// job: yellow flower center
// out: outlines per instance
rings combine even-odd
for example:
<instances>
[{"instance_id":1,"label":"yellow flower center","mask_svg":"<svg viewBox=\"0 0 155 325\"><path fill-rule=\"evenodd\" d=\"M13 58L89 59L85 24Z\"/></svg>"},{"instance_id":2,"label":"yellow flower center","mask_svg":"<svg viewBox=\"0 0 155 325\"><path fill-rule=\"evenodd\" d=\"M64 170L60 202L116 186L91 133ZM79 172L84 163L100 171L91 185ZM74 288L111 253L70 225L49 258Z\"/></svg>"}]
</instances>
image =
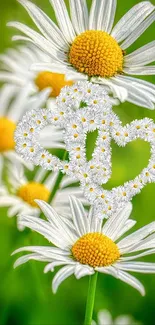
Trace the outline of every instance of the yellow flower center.
<instances>
[{"instance_id":1,"label":"yellow flower center","mask_svg":"<svg viewBox=\"0 0 155 325\"><path fill-rule=\"evenodd\" d=\"M69 54L69 62L80 72L85 73L89 76L111 77L118 73L121 73L123 68L123 52L122 50L114 38L104 31L90 30L91 31L86 31L76 37L71 46Z\"/></svg>"},{"instance_id":2,"label":"yellow flower center","mask_svg":"<svg viewBox=\"0 0 155 325\"><path fill-rule=\"evenodd\" d=\"M95 268L96 267L104 267L112 264L117 260L119 259L120 255L119 249L118 248L116 244L109 238L101 233L96 232L94 233L89 233L83 236L73 245L72 250L73 257L82 264L87 264Z\"/></svg>"},{"instance_id":3,"label":"yellow flower center","mask_svg":"<svg viewBox=\"0 0 155 325\"><path fill-rule=\"evenodd\" d=\"M7 118L5 117L1 117L0 120L0 152L4 152L9 150L13 150L15 146L14 137L14 132L16 128L16 124Z\"/></svg>"},{"instance_id":4,"label":"yellow flower center","mask_svg":"<svg viewBox=\"0 0 155 325\"><path fill-rule=\"evenodd\" d=\"M34 200L36 199L43 200L47 202L49 198L50 194L49 190L42 184L35 182L30 182L26 184L21 186L18 190L17 195L22 198L22 199L33 207L38 207L37 203Z\"/></svg>"},{"instance_id":5,"label":"yellow flower center","mask_svg":"<svg viewBox=\"0 0 155 325\"><path fill-rule=\"evenodd\" d=\"M66 86L70 86L73 85L73 81L66 81L65 79L65 75L63 74L54 73L46 71L44 71L39 73L35 80L35 84L36 84L40 91L49 87L53 88L52 89L51 94L50 92L50 97L57 97L60 93L61 89Z\"/></svg>"}]
</instances>

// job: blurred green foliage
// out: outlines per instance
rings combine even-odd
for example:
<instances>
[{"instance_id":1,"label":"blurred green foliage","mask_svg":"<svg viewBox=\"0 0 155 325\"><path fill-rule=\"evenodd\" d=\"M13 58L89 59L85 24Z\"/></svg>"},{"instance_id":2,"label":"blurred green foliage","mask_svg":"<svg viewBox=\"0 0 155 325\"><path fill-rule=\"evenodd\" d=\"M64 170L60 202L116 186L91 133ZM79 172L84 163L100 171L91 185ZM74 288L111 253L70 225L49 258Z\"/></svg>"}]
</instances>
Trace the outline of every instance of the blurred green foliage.
<instances>
[{"instance_id":1,"label":"blurred green foliage","mask_svg":"<svg viewBox=\"0 0 155 325\"><path fill-rule=\"evenodd\" d=\"M84 278L78 281L73 277L69 277L60 287L56 296L52 294L51 287L51 282L54 274L43 275L43 263L31 262L13 271L13 263L16 257L10 257L11 253L17 248L26 245L34 245L47 244L45 240L40 236L27 230L20 234L16 227L16 219L7 219L7 209L0 209L0 272L1 276L0 295L0 324L11 325L30 325L34 324L43 325L49 324L58 325L78 325L83 323L86 296L87 292L88 278ZM107 275L99 275L94 313L94 318L100 309L107 308L112 312L113 316L126 313L131 314L138 320L147 325L155 324L155 275L138 275L138 277L144 284L146 288L146 296L143 298L133 289L125 284ZM118 148L113 142L113 173L112 178L106 187L108 188L122 184L125 181L131 179L136 176L147 163L149 156L149 145L141 141L136 141L123 148ZM33 26L32 22L25 10L14 0L1 1L0 8L0 33L1 37L0 46L0 51L3 52L6 48L16 46L11 41L11 37L16 31L6 27L6 23L11 20L17 20ZM133 200L133 209L132 218L137 219L137 228L155 220L155 184L150 184L136 197ZM114 109L121 119L124 124L131 121L136 118L149 117L155 119L155 112L126 103L119 106ZM153 40L155 33L155 23L140 37L128 51L133 50ZM118 0L118 6L117 10L116 21L132 6L141 1L134 0ZM35 0L36 4L42 8L50 17L55 19L54 14L48 0ZM155 77L149 77L145 79L155 83ZM155 261L154 256L148 260ZM155 0L151 1L155 4Z\"/></svg>"}]
</instances>

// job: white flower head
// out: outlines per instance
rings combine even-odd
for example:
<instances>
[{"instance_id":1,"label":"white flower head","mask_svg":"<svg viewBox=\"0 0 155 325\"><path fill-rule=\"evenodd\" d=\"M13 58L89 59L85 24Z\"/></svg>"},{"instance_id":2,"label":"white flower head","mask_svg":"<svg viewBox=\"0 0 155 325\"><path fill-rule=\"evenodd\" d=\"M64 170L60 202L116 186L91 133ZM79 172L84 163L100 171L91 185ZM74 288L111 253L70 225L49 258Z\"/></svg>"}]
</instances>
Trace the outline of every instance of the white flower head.
<instances>
[{"instance_id":1,"label":"white flower head","mask_svg":"<svg viewBox=\"0 0 155 325\"><path fill-rule=\"evenodd\" d=\"M29 95L38 93L43 90L48 88L50 89L49 96L50 100L54 106L56 96L58 96L60 92L61 88L67 85L71 85L74 83L71 81L67 81L64 74L60 73L55 73L53 68L53 72L48 71L48 66L51 62L51 57L49 56L32 44L28 44L23 46L19 46L15 49L8 49L6 53L0 55L0 62L1 66L0 77L0 81L7 84L15 87L17 93L23 88L28 88L29 92ZM40 70L36 71L32 70L30 67L38 62L42 62L44 64L44 68Z\"/></svg>"},{"instance_id":2,"label":"white flower head","mask_svg":"<svg viewBox=\"0 0 155 325\"><path fill-rule=\"evenodd\" d=\"M126 204L119 213L113 215L105 222L94 217L93 208L87 214L79 200L72 196L70 200L71 216L70 220L62 217L49 205L45 202L37 200L37 203L46 217L47 221L36 218L26 214L22 216L21 225L28 227L32 230L37 232L44 236L54 246L36 246L24 247L16 250L13 254L26 251L30 254L18 258L14 266L16 267L32 259L34 260L48 262L45 268L45 272L54 271L55 266L62 266L55 276L52 285L54 294L62 282L71 275L74 274L77 279L87 275L91 275L97 272L111 275L117 279L119 279L135 288L143 295L145 294L144 286L129 272L150 273L155 273L155 263L151 263L135 261L138 258L145 256L150 255L155 253L155 242L154 238L155 228L155 222L152 223L126 236L124 234L135 225L135 221L129 219L132 208L131 203Z\"/></svg>"},{"instance_id":3,"label":"white flower head","mask_svg":"<svg viewBox=\"0 0 155 325\"><path fill-rule=\"evenodd\" d=\"M20 22L10 22L8 26L15 27L26 36L14 36L15 40L24 39L33 43L51 58L51 62L46 64L41 61L33 65L34 70L40 70L44 71L46 66L46 71L55 71L66 74L68 79L81 80L91 78L92 81L103 85L109 89L121 101L127 100L137 105L149 108L154 110L155 96L155 86L152 84L143 80L131 76L134 75L155 75L155 65L147 65L154 61L155 41L153 41L131 53L127 53L128 49L155 20L155 6L148 1L143 1L137 4L124 15L117 24L113 27L115 17L116 5L116 0L103 1L93 0L89 14L86 0L70 0L70 7L71 19L69 16L64 0L50 0L56 16L59 27L39 8L34 4L26 0L20 0L20 2L26 9L41 33L38 33Z\"/></svg>"},{"instance_id":4,"label":"white flower head","mask_svg":"<svg viewBox=\"0 0 155 325\"><path fill-rule=\"evenodd\" d=\"M40 217L41 211L38 205L35 201L37 199L43 200L52 204L56 211L66 217L70 215L69 200L69 195L76 195L86 206L89 203L84 199L82 191L76 182L66 175L63 179L57 192L54 192L54 186L59 174L58 172L52 173L48 176L46 171L40 168L39 167L37 171L34 176L32 174L30 181L24 174L24 170L22 165L15 164L17 165L13 167L9 164L8 167L9 184L10 192L5 186L0 186L0 207L8 207L8 211L7 213L8 217L12 217L17 216L17 223L19 230L23 230L23 227L20 226L20 220L23 218L18 215L27 214L36 217Z\"/></svg>"}]
</instances>

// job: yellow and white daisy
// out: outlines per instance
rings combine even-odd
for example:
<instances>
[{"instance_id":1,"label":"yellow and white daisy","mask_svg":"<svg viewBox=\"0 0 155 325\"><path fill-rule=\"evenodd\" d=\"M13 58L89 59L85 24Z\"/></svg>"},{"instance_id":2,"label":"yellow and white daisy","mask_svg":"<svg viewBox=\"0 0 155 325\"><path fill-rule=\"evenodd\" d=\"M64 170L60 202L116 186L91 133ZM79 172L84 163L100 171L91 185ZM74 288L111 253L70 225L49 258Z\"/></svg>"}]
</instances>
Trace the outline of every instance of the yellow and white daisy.
<instances>
[{"instance_id":1,"label":"yellow and white daisy","mask_svg":"<svg viewBox=\"0 0 155 325\"><path fill-rule=\"evenodd\" d=\"M31 108L36 109L42 106L46 101L49 96L50 89L47 89L41 92L40 92L38 96L29 96L29 89L30 89L28 85L19 91L18 92L18 88L13 85L6 84L1 88L0 93L0 181L2 178L2 174L4 163L5 158L13 163L14 163L18 160L32 170L32 166L30 163L26 163L15 151L15 147L14 134L16 127L17 122L20 120L25 112L26 111ZM45 128L41 134L41 139L42 145L46 148L64 148L63 137L62 131L58 128L50 126Z\"/></svg>"},{"instance_id":2,"label":"yellow and white daisy","mask_svg":"<svg viewBox=\"0 0 155 325\"><path fill-rule=\"evenodd\" d=\"M108 310L100 310L98 314L98 319L97 323L94 321L92 321L92 325L142 325L142 324L134 320L132 316L128 315L121 315L115 318L117 319L113 320L113 318L111 314Z\"/></svg>"},{"instance_id":3,"label":"yellow and white daisy","mask_svg":"<svg viewBox=\"0 0 155 325\"><path fill-rule=\"evenodd\" d=\"M9 166L9 178L10 192L5 186L0 186L0 207L9 207L8 212L8 217L18 216L18 214L29 214L32 216L39 217L41 212L39 207L35 200L38 199L43 200L50 203L50 197L52 202L52 206L56 209L57 212L63 214L61 215L67 216L70 214L69 201L69 194L75 195L81 199L84 204L88 204L87 203L82 194L82 191L75 181L73 181L70 177L66 176L62 180L58 191L53 193L56 181L58 176L58 172L52 173L44 180L46 176L46 171L40 168L37 171L34 177L29 181L24 174L23 166L17 166L15 167ZM20 218L16 218L18 223ZM19 229L23 229L19 224ZM55 195L51 197L51 194Z\"/></svg>"},{"instance_id":4,"label":"yellow and white daisy","mask_svg":"<svg viewBox=\"0 0 155 325\"><path fill-rule=\"evenodd\" d=\"M12 84L19 88L24 87L29 87L30 94L33 94L47 88L52 88L49 97L55 99L55 97L59 95L61 88L67 85L72 85L74 82L65 80L65 75L57 73L44 71L40 72L30 70L30 67L37 62L42 62L42 64L47 63L51 63L51 58L42 51L32 44L28 46L20 46L15 49L8 49L6 53L0 55L1 68L0 73L0 81L8 84Z\"/></svg>"},{"instance_id":5,"label":"yellow and white daisy","mask_svg":"<svg viewBox=\"0 0 155 325\"><path fill-rule=\"evenodd\" d=\"M14 266L16 267L32 259L39 261L49 262L45 268L45 272L53 271L56 266L62 266L55 276L52 285L54 294L63 280L74 274L77 279L87 275L91 275L97 272L109 274L136 288L142 295L146 294L143 285L134 277L128 272L151 273L155 273L155 263L138 262L133 260L141 257L155 253L155 243L154 239L155 227L155 221L122 239L122 237L135 223L135 221L128 219L132 209L131 203L128 203L117 215L115 214L103 223L98 218L94 218L93 207L90 210L88 215L79 200L74 197L70 197L71 219L65 218L57 214L53 208L45 202L37 200L36 202L40 207L42 211L46 216L48 221L43 220L26 215L22 215L21 225L28 227L42 235L55 246L38 246L24 247L16 250L13 254L25 251L31 252L29 254L21 257L16 261Z\"/></svg>"},{"instance_id":6,"label":"yellow and white daisy","mask_svg":"<svg viewBox=\"0 0 155 325\"><path fill-rule=\"evenodd\" d=\"M109 88L116 97L123 101L127 98L128 101L140 106L146 107L150 109L154 109L155 97L155 86L149 82L130 76L133 75L155 75L155 65L150 65L155 59L155 41L148 44L131 53L126 51L155 20L155 6L148 1L143 1L137 4L124 15L117 24L113 28L117 1L115 0L93 0L89 14L88 10L86 0L70 0L70 17L65 4L64 0L49 0L53 7L59 27L39 8L32 3L26 0L18 0L26 9L41 33L36 32L24 24L17 22L10 22L8 26L15 27L27 36L15 36L14 40L24 39L37 45L45 53L50 56L52 63L45 63L39 62L33 65L34 69L42 71L55 71L66 74L68 79L88 79L94 82L100 83Z\"/></svg>"}]
</instances>

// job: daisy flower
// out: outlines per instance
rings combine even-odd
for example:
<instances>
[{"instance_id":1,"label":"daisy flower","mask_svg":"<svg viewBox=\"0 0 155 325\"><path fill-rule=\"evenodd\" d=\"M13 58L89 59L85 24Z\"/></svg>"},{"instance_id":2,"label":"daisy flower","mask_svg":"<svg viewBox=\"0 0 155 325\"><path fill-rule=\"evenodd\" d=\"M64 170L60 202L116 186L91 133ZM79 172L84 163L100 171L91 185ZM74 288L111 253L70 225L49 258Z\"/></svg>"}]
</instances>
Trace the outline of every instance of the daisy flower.
<instances>
[{"instance_id":1,"label":"daisy flower","mask_svg":"<svg viewBox=\"0 0 155 325\"><path fill-rule=\"evenodd\" d=\"M29 214L32 216L39 217L41 212L39 207L35 200L36 199L44 200L45 202L49 202L50 197L53 204L52 205L58 213L60 213L65 216L68 216L70 211L69 204L69 194L75 195L81 199L84 204L88 202L83 198L82 191L78 185L70 177L66 176L63 179L57 192L53 193L56 181L58 177L58 172L52 173L46 178L46 171L41 168L38 169L34 177L29 181L24 174L24 169L20 166L17 165L16 167L9 166L9 182L10 192L5 186L0 186L0 207L9 207L8 212L8 217L16 216L19 214ZM24 228L19 225L19 229L21 230ZM20 217L16 219L19 224ZM51 193L55 194L51 199Z\"/></svg>"},{"instance_id":2,"label":"daisy flower","mask_svg":"<svg viewBox=\"0 0 155 325\"><path fill-rule=\"evenodd\" d=\"M27 46L20 46L15 49L8 49L6 53L0 55L1 68L0 75L0 81L8 84L12 84L19 87L19 91L21 87L29 87L30 94L37 93L37 92L47 88L51 88L51 92L50 92L49 96L54 99L55 97L59 95L61 88L67 85L72 85L74 82L65 80L65 75L57 73L44 71L34 71L30 70L31 65L39 61L43 63L47 62L51 63L51 58L42 51L35 46L31 45Z\"/></svg>"},{"instance_id":3,"label":"daisy flower","mask_svg":"<svg viewBox=\"0 0 155 325\"><path fill-rule=\"evenodd\" d=\"M20 22L10 22L8 26L15 27L27 36L15 36L14 40L26 40L35 44L51 58L51 62L34 64L33 68L37 70L54 71L67 74L67 79L88 79L108 87L113 92L114 96L118 98L122 101L126 100L140 106L146 107L150 109L154 109L155 97L155 86L150 83L131 76L151 75L155 75L155 65L150 65L155 59L155 41L148 44L131 53L127 52L129 47L134 43L155 20L155 7L148 1L144 1L137 4L124 15L117 24L113 28L116 8L116 0L103 1L93 0L89 14L88 11L86 0L69 0L71 17L70 17L65 4L64 0L49 0L53 7L59 28L40 8L26 0L18 1L24 6L40 31L40 34Z\"/></svg>"},{"instance_id":4,"label":"daisy flower","mask_svg":"<svg viewBox=\"0 0 155 325\"><path fill-rule=\"evenodd\" d=\"M112 316L108 310L100 310L98 314L98 320L97 324L94 320L92 323L92 325L124 325L141 325L140 323L135 321L132 317L133 316L127 315L122 315L118 316L114 321L112 317Z\"/></svg>"},{"instance_id":5,"label":"daisy flower","mask_svg":"<svg viewBox=\"0 0 155 325\"><path fill-rule=\"evenodd\" d=\"M26 163L15 151L15 147L14 134L16 127L17 122L21 119L26 110L28 110L30 107L36 109L42 106L46 101L49 95L50 89L47 89L41 92L40 92L39 96L29 96L29 87L22 88L17 95L17 87L7 84L2 87L0 91L0 179L2 178L2 174L4 163L5 158L13 163L17 160L24 164L29 168L32 169L32 165L30 163ZM62 131L58 128L49 126L43 130L40 137L42 145L46 148L64 148ZM24 125L21 132L25 132ZM28 125L25 126L28 128ZM25 135L26 138L26 132Z\"/></svg>"},{"instance_id":6,"label":"daisy flower","mask_svg":"<svg viewBox=\"0 0 155 325\"><path fill-rule=\"evenodd\" d=\"M155 263L150 263L135 261L137 258L155 253L155 243L154 239L155 225L155 221L125 237L124 234L135 225L135 221L128 219L132 209L131 203L128 203L117 215L115 214L103 223L98 218L94 218L93 208L92 207L87 215L81 202L74 197L70 197L71 219L60 217L52 207L45 202L38 200L36 201L47 218L47 221L32 217L29 215L22 215L21 225L28 227L42 235L56 247L48 246L44 247L40 246L36 246L24 247L16 250L14 254L28 250L29 254L18 258L14 266L16 267L32 259L39 261L49 262L45 268L45 272L53 271L56 266L62 266L54 277L52 285L54 294L62 282L71 275L74 274L77 279L87 275L92 275L97 272L108 274L130 285L136 289L143 295L146 294L143 285L128 272L151 273L155 273Z\"/></svg>"}]
</instances>

